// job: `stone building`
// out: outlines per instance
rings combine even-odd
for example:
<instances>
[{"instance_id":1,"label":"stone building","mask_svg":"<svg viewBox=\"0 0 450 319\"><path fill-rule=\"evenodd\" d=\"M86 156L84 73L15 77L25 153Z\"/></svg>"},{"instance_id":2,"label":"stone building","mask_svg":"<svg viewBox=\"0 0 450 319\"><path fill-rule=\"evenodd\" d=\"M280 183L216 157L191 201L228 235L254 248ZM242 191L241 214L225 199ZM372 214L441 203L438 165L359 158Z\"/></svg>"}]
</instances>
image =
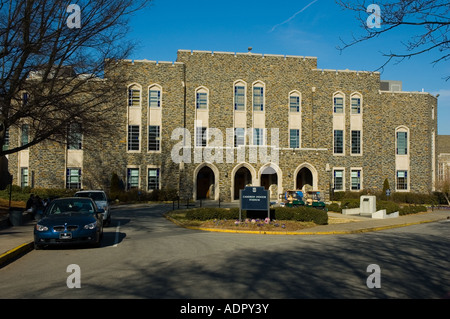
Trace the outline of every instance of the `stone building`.
<instances>
[{"instance_id":1,"label":"stone building","mask_svg":"<svg viewBox=\"0 0 450 319\"><path fill-rule=\"evenodd\" d=\"M392 191L429 193L433 190L437 166L435 141L437 129L437 98L428 93L401 91L401 83L381 80L378 72L317 69L317 58L311 57L261 54L178 50L177 62L121 61L122 69L121 75L126 74L128 86L117 88L117 94L123 97L122 111L115 114L122 124L107 138L88 139L79 134L79 139L64 145L46 142L9 156L10 169L16 184L35 187L108 188L111 175L117 172L127 189L137 188L147 192L156 189L177 189L181 198L235 200L245 185L261 185L271 190L271 197L275 199L286 190L307 188L320 191L328 198L330 191L382 190L384 179L389 179ZM10 133L10 143L19 143L26 131ZM116 76L106 72L107 77Z\"/></svg>"},{"instance_id":2,"label":"stone building","mask_svg":"<svg viewBox=\"0 0 450 319\"><path fill-rule=\"evenodd\" d=\"M440 182L447 180L450 180L450 135L438 135L437 138L438 165L438 172L437 181Z\"/></svg>"}]
</instances>

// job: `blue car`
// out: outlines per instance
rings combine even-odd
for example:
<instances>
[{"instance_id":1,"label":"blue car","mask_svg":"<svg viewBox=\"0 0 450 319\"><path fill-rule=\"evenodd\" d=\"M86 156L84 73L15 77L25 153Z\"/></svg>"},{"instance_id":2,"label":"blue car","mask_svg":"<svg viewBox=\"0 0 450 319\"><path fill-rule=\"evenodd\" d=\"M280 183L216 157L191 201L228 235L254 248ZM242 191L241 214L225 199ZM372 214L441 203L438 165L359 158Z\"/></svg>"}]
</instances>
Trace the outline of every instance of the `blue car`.
<instances>
[{"instance_id":1,"label":"blue car","mask_svg":"<svg viewBox=\"0 0 450 319\"><path fill-rule=\"evenodd\" d=\"M91 198L84 198L75 197L71 198L66 198L56 199L49 203L44 212L41 219L37 223L34 230L34 244L36 250L48 245L75 244L83 243L99 247L103 233L103 209L99 209Z\"/></svg>"}]
</instances>

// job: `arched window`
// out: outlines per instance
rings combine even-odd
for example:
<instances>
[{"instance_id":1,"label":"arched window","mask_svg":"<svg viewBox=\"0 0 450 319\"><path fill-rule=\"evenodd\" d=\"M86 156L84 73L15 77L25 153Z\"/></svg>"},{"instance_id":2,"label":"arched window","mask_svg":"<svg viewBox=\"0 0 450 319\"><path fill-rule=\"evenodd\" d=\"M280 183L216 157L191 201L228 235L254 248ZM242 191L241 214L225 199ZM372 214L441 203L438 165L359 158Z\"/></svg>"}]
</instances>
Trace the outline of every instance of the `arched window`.
<instances>
[{"instance_id":1,"label":"arched window","mask_svg":"<svg viewBox=\"0 0 450 319\"><path fill-rule=\"evenodd\" d=\"M200 87L196 89L196 109L204 109L204 110L208 109L209 103L209 90L205 87Z\"/></svg>"},{"instance_id":2,"label":"arched window","mask_svg":"<svg viewBox=\"0 0 450 319\"><path fill-rule=\"evenodd\" d=\"M162 97L162 89L160 85L154 84L149 87L149 92L148 90L149 98L148 96L149 102L149 107L153 108L157 108L161 107Z\"/></svg>"},{"instance_id":3,"label":"arched window","mask_svg":"<svg viewBox=\"0 0 450 319\"><path fill-rule=\"evenodd\" d=\"M362 114L362 95L359 93L356 92L351 94L351 114Z\"/></svg>"},{"instance_id":4,"label":"arched window","mask_svg":"<svg viewBox=\"0 0 450 319\"><path fill-rule=\"evenodd\" d=\"M405 126L400 126L396 128L396 155L408 155L409 149L409 129Z\"/></svg>"},{"instance_id":5,"label":"arched window","mask_svg":"<svg viewBox=\"0 0 450 319\"><path fill-rule=\"evenodd\" d=\"M264 111L265 103L265 85L262 81L258 81L253 83L253 91L252 89L253 95L253 111Z\"/></svg>"},{"instance_id":6,"label":"arched window","mask_svg":"<svg viewBox=\"0 0 450 319\"><path fill-rule=\"evenodd\" d=\"M234 110L239 111L245 111L246 105L246 83L243 81L239 80L234 83Z\"/></svg>"},{"instance_id":7,"label":"arched window","mask_svg":"<svg viewBox=\"0 0 450 319\"><path fill-rule=\"evenodd\" d=\"M333 94L333 113L336 114L343 114L344 112L345 99L345 95L341 92L337 92Z\"/></svg>"},{"instance_id":8,"label":"arched window","mask_svg":"<svg viewBox=\"0 0 450 319\"><path fill-rule=\"evenodd\" d=\"M136 84L133 84L128 87L128 106L131 107L140 107L141 99L141 88L140 86Z\"/></svg>"},{"instance_id":9,"label":"arched window","mask_svg":"<svg viewBox=\"0 0 450 319\"><path fill-rule=\"evenodd\" d=\"M300 112L301 102L301 93L295 90L296 91L291 91L289 94L289 112Z\"/></svg>"}]
</instances>

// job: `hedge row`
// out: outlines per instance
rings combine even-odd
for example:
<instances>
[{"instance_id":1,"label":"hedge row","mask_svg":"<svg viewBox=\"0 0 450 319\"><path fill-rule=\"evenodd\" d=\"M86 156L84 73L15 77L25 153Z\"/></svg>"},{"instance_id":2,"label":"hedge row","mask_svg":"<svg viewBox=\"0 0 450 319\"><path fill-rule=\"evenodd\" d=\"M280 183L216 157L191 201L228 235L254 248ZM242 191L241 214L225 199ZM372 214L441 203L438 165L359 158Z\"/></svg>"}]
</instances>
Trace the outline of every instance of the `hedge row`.
<instances>
[{"instance_id":1,"label":"hedge row","mask_svg":"<svg viewBox=\"0 0 450 319\"><path fill-rule=\"evenodd\" d=\"M420 205L426 204L431 205L447 204L447 203L441 192L434 192L431 194L427 194L411 192L391 192L391 194L388 198L385 193L379 192L373 193L372 191L371 195L377 196L377 200L387 200L392 201L398 203L413 204ZM368 190L362 190L364 191L356 192L349 191L343 192L334 192L332 200L335 201L341 201L355 199L359 199L363 195L368 195Z\"/></svg>"},{"instance_id":2,"label":"hedge row","mask_svg":"<svg viewBox=\"0 0 450 319\"><path fill-rule=\"evenodd\" d=\"M324 225L328 223L328 216L326 211L308 207L298 207L294 208L282 207L277 207L272 209L271 210L270 215L272 219L283 220L291 220L307 222L313 222L319 225ZM192 220L229 219L239 219L239 208L233 208L229 209L225 208L214 208L206 207L204 208L197 208L188 210L186 214L186 218ZM242 219L247 217L246 211L242 211Z\"/></svg>"}]
</instances>

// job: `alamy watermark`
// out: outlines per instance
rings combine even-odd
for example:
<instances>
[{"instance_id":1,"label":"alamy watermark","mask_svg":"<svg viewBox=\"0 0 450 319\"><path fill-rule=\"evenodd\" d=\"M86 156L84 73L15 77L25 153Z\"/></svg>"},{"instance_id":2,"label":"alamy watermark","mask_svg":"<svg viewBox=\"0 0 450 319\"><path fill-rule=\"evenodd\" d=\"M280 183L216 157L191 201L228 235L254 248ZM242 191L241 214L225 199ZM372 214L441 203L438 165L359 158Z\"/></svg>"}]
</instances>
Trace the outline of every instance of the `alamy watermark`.
<instances>
[{"instance_id":1,"label":"alamy watermark","mask_svg":"<svg viewBox=\"0 0 450 319\"><path fill-rule=\"evenodd\" d=\"M381 28L381 11L380 6L379 6L375 4L370 4L367 8L366 13L371 13L368 17L366 21L366 23L367 27L371 29L374 28Z\"/></svg>"},{"instance_id":2,"label":"alamy watermark","mask_svg":"<svg viewBox=\"0 0 450 319\"><path fill-rule=\"evenodd\" d=\"M71 29L77 28L77 29L81 28L81 9L79 5L75 4L71 4L67 6L66 11L66 12L71 14L67 17L66 23L68 28Z\"/></svg>"}]
</instances>

